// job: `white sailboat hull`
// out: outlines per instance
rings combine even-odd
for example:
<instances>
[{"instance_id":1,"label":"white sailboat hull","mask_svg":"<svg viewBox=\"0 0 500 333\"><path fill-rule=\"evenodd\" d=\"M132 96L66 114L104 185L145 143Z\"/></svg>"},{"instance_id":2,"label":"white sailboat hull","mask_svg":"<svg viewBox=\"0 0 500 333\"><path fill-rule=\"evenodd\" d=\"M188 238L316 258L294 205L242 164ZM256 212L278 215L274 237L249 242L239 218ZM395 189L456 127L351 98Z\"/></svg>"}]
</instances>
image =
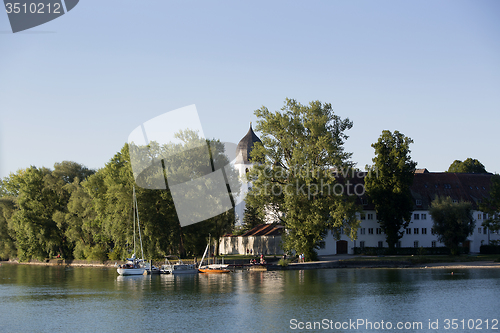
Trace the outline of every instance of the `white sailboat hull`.
<instances>
[{"instance_id":1,"label":"white sailboat hull","mask_svg":"<svg viewBox=\"0 0 500 333\"><path fill-rule=\"evenodd\" d=\"M145 268L118 268L117 270L118 274L126 276L127 275L143 275L145 271Z\"/></svg>"}]
</instances>

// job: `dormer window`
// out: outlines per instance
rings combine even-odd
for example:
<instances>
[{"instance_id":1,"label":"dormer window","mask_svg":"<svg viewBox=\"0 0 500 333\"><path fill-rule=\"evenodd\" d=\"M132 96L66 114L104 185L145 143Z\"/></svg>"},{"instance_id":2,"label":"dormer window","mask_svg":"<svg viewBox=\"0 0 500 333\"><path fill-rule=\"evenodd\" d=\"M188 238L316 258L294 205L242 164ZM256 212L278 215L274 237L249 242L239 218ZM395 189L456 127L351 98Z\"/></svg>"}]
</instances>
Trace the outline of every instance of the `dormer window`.
<instances>
[{"instance_id":1,"label":"dormer window","mask_svg":"<svg viewBox=\"0 0 500 333\"><path fill-rule=\"evenodd\" d=\"M418 206L422 206L422 200L418 199L416 201L416 205Z\"/></svg>"}]
</instances>

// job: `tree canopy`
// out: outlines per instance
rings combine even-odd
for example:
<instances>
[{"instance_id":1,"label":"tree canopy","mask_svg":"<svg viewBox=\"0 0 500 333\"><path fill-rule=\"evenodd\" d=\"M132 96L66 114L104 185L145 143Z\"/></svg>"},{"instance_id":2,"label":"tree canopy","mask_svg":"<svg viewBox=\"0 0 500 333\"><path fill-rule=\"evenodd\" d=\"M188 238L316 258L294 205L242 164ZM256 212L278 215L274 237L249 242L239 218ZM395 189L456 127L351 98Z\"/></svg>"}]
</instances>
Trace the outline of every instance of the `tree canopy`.
<instances>
[{"instance_id":1,"label":"tree canopy","mask_svg":"<svg viewBox=\"0 0 500 333\"><path fill-rule=\"evenodd\" d=\"M492 231L496 231L500 230L500 175L496 174L491 177L491 184L490 188L489 197L483 199L480 205L480 210L488 214L488 218L482 223L482 225Z\"/></svg>"},{"instance_id":2,"label":"tree canopy","mask_svg":"<svg viewBox=\"0 0 500 333\"><path fill-rule=\"evenodd\" d=\"M60 254L64 258L99 260L119 260L130 256L133 242L133 216L132 191L136 183L131 164L129 145L125 144L121 150L115 154L105 166L96 172L74 162L66 161L54 164L54 169L31 167L11 175L0 182L0 258L5 259L17 257L21 260L42 259ZM203 253L209 233L217 239L232 229L235 223L234 208L191 226L181 228L170 189L149 189L136 186L136 191L145 255L149 258L161 258L169 253L184 256ZM202 161L194 152L190 159L172 155L177 161L166 160L165 165L176 168L175 173L178 181L187 180L204 175L194 173L192 161ZM205 161L212 167L207 172L229 165L224 152L224 147L219 141L203 139L202 143L210 154ZM237 192L236 171L225 167L225 177L232 180L231 190ZM151 142L152 147L158 151L180 147L161 146ZM154 176L153 170L141 174L141 181Z\"/></svg>"},{"instance_id":3,"label":"tree canopy","mask_svg":"<svg viewBox=\"0 0 500 333\"><path fill-rule=\"evenodd\" d=\"M413 208L413 201L410 190L413 180L416 164L417 163L411 160L409 147L413 140L398 131L392 132L384 130L376 143L372 144L376 155L373 159L374 165L366 167L370 171L365 179L365 186L367 195L374 205L380 225L386 236L386 240L390 249L394 249L396 243L403 236L405 228L409 225Z\"/></svg>"},{"instance_id":4,"label":"tree canopy","mask_svg":"<svg viewBox=\"0 0 500 333\"><path fill-rule=\"evenodd\" d=\"M486 170L484 165L479 161L477 159L467 158L465 161L455 160L450 166L447 172L456 173L488 173Z\"/></svg>"},{"instance_id":5,"label":"tree canopy","mask_svg":"<svg viewBox=\"0 0 500 333\"><path fill-rule=\"evenodd\" d=\"M439 198L441 197L436 197L431 204L429 212L431 214L433 221L433 227L439 241L445 244L450 250L453 255L459 254L459 245L466 241L467 237L472 234L475 226L471 204L466 202L453 203L451 197Z\"/></svg>"},{"instance_id":6,"label":"tree canopy","mask_svg":"<svg viewBox=\"0 0 500 333\"><path fill-rule=\"evenodd\" d=\"M256 143L251 153L252 159L261 163L254 166L247 176L252 183L252 188L245 199L252 207L259 207L261 216L267 215L272 216L285 225L287 232L283 237L283 246L286 251L294 251L305 254L306 260L316 257L316 251L321 245L328 229L334 230L343 227L349 236L355 237L358 223L355 213L360 210L352 197L345 196L342 186L334 188L338 181L333 170L345 170L351 168L354 164L349 160L352 154L345 151L344 144L348 137L345 132L353 126L349 118L343 119L334 113L331 104L314 101L305 106L292 99L286 99L284 105L280 111L271 112L265 107L256 110L255 114L258 118L256 130L260 132L262 143Z\"/></svg>"}]
</instances>

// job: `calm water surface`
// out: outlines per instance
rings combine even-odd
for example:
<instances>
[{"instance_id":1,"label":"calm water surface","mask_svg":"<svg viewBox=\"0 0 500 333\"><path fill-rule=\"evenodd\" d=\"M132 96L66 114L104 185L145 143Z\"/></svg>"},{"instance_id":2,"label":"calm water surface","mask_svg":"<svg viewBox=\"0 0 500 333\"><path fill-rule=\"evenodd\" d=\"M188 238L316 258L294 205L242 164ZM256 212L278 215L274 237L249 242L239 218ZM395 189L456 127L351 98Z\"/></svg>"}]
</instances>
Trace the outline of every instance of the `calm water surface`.
<instances>
[{"instance_id":1,"label":"calm water surface","mask_svg":"<svg viewBox=\"0 0 500 333\"><path fill-rule=\"evenodd\" d=\"M500 324L494 325L494 320L500 320L500 269L429 270L417 269L340 269L297 271L255 272L242 271L221 275L174 276L167 275L155 276L120 277L113 268L74 268L3 264L0 268L0 332L139 332L163 330L169 332L265 332L312 331L359 332L472 332L482 328L481 332L500 332ZM445 319L456 319L457 329L452 329L452 322ZM429 328L429 319L433 324L437 321L437 329ZM409 327L414 322L422 322L421 330L418 326ZM402 330L397 330L396 323L402 323ZM316 329L308 329L316 322ZM393 329L386 329L389 322ZM361 324L354 328L353 322Z\"/></svg>"}]
</instances>

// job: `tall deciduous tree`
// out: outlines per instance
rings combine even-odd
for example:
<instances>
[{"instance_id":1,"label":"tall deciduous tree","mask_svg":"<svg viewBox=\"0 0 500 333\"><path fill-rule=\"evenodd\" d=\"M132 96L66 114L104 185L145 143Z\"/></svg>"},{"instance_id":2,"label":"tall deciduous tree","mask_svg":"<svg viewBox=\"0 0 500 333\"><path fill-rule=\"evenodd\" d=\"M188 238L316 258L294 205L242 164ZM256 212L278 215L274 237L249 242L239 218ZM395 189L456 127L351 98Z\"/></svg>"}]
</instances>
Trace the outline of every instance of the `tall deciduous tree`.
<instances>
[{"instance_id":1,"label":"tall deciduous tree","mask_svg":"<svg viewBox=\"0 0 500 333\"><path fill-rule=\"evenodd\" d=\"M11 220L12 227L15 232L19 258L23 260L34 258L42 259L59 251L61 244L61 234L56 223L52 218L54 213L62 204L61 199L53 189L46 185L45 180L52 172L46 168L37 168L33 166L25 170L20 171L16 176L16 183L19 184L19 193L16 199L16 204L18 208L13 214Z\"/></svg>"},{"instance_id":2,"label":"tall deciduous tree","mask_svg":"<svg viewBox=\"0 0 500 333\"><path fill-rule=\"evenodd\" d=\"M386 240L390 250L393 250L398 240L403 236L404 230L410 223L413 206L413 202L410 190L413 180L416 163L411 160L409 147L413 140L398 131L392 132L384 130L376 143L372 144L376 155L373 159L374 165L369 167L369 172L365 180L366 193L375 206L379 223L386 236Z\"/></svg>"},{"instance_id":3,"label":"tall deciduous tree","mask_svg":"<svg viewBox=\"0 0 500 333\"><path fill-rule=\"evenodd\" d=\"M475 226L471 204L466 202L454 203L450 197L442 198L436 197L433 201L429 213L431 214L433 221L433 227L439 241L445 244L450 250L453 255L459 254L459 245L466 241L467 237L472 234Z\"/></svg>"},{"instance_id":4,"label":"tall deciduous tree","mask_svg":"<svg viewBox=\"0 0 500 333\"><path fill-rule=\"evenodd\" d=\"M488 214L488 219L483 222L482 225L492 231L496 231L500 230L500 175L496 174L491 177L491 183L490 187L489 198L484 198L480 206L480 210Z\"/></svg>"},{"instance_id":5,"label":"tall deciduous tree","mask_svg":"<svg viewBox=\"0 0 500 333\"><path fill-rule=\"evenodd\" d=\"M17 255L17 249L15 243L15 232L9 224L10 219L12 215L16 208L15 205L15 198L11 197L7 197L3 196L5 197L0 197L0 260L6 260L10 258L15 258Z\"/></svg>"},{"instance_id":6,"label":"tall deciduous tree","mask_svg":"<svg viewBox=\"0 0 500 333\"><path fill-rule=\"evenodd\" d=\"M477 159L467 158L465 161L455 160L450 166L447 172L456 173L487 173L487 172L484 165L479 161Z\"/></svg>"},{"instance_id":7,"label":"tall deciduous tree","mask_svg":"<svg viewBox=\"0 0 500 333\"><path fill-rule=\"evenodd\" d=\"M271 112L265 106L254 112L258 119L256 128L261 134L262 144L256 143L251 153L252 159L261 163L254 166L247 176L252 183L252 188L246 199L251 206L258 207L262 215L267 214L276 216L285 225L287 232L284 236L283 246L286 251L294 250L298 253L304 253L307 260L314 258L328 230L344 227L349 235L354 236L359 222L355 217L355 213L358 209L353 198L346 197L341 187L333 188L337 183L333 170L345 170L354 166L349 160L352 154L345 151L344 143L348 136L344 133L352 127L352 122L348 119L342 119L334 113L331 104L314 101L305 106L292 99L287 99L281 111Z\"/></svg>"}]
</instances>

